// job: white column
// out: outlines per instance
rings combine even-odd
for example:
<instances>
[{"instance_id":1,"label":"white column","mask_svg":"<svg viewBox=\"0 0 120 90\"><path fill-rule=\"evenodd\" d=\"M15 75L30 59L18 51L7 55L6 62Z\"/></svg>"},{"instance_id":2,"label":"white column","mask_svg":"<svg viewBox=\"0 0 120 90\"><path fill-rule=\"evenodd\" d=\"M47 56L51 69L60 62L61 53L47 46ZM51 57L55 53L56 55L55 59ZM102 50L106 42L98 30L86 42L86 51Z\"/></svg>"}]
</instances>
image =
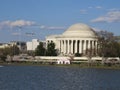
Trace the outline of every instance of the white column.
<instances>
[{"instance_id":1,"label":"white column","mask_svg":"<svg viewBox=\"0 0 120 90\"><path fill-rule=\"evenodd\" d=\"M90 40L88 40L88 49L90 49Z\"/></svg>"},{"instance_id":2,"label":"white column","mask_svg":"<svg viewBox=\"0 0 120 90\"><path fill-rule=\"evenodd\" d=\"M62 40L60 40L61 44L61 48L60 46L61 50L61 54L63 51L63 44Z\"/></svg>"},{"instance_id":3,"label":"white column","mask_svg":"<svg viewBox=\"0 0 120 90\"><path fill-rule=\"evenodd\" d=\"M57 41L56 49L59 49L59 54L61 51L60 47L61 43L60 45L60 40Z\"/></svg>"},{"instance_id":4,"label":"white column","mask_svg":"<svg viewBox=\"0 0 120 90\"><path fill-rule=\"evenodd\" d=\"M73 40L71 40L71 52L73 55Z\"/></svg>"},{"instance_id":5,"label":"white column","mask_svg":"<svg viewBox=\"0 0 120 90\"><path fill-rule=\"evenodd\" d=\"M63 39L63 54L65 51L65 41Z\"/></svg>"},{"instance_id":6,"label":"white column","mask_svg":"<svg viewBox=\"0 0 120 90\"><path fill-rule=\"evenodd\" d=\"M86 40L84 40L84 43L83 50L86 55Z\"/></svg>"},{"instance_id":7,"label":"white column","mask_svg":"<svg viewBox=\"0 0 120 90\"><path fill-rule=\"evenodd\" d=\"M93 55L95 51L94 40L92 40L92 53Z\"/></svg>"},{"instance_id":8,"label":"white column","mask_svg":"<svg viewBox=\"0 0 120 90\"><path fill-rule=\"evenodd\" d=\"M67 43L68 41L68 53L67 51L68 55L70 51L70 41L68 39Z\"/></svg>"},{"instance_id":9,"label":"white column","mask_svg":"<svg viewBox=\"0 0 120 90\"><path fill-rule=\"evenodd\" d=\"M66 40L64 40L64 55L66 52Z\"/></svg>"},{"instance_id":10,"label":"white column","mask_svg":"<svg viewBox=\"0 0 120 90\"><path fill-rule=\"evenodd\" d=\"M82 40L80 40L79 47L79 53L82 53Z\"/></svg>"},{"instance_id":11,"label":"white column","mask_svg":"<svg viewBox=\"0 0 120 90\"><path fill-rule=\"evenodd\" d=\"M80 54L80 40L77 42L79 42L78 44L79 50L78 51Z\"/></svg>"},{"instance_id":12,"label":"white column","mask_svg":"<svg viewBox=\"0 0 120 90\"><path fill-rule=\"evenodd\" d=\"M58 46L59 49L60 54L61 52L61 40L59 40L59 48Z\"/></svg>"},{"instance_id":13,"label":"white column","mask_svg":"<svg viewBox=\"0 0 120 90\"><path fill-rule=\"evenodd\" d=\"M68 43L66 39L66 53L67 55L68 47Z\"/></svg>"},{"instance_id":14,"label":"white column","mask_svg":"<svg viewBox=\"0 0 120 90\"><path fill-rule=\"evenodd\" d=\"M69 40L69 53L71 53L71 40Z\"/></svg>"},{"instance_id":15,"label":"white column","mask_svg":"<svg viewBox=\"0 0 120 90\"><path fill-rule=\"evenodd\" d=\"M92 40L92 51L94 48L94 40Z\"/></svg>"},{"instance_id":16,"label":"white column","mask_svg":"<svg viewBox=\"0 0 120 90\"><path fill-rule=\"evenodd\" d=\"M67 52L67 41L65 39L65 55Z\"/></svg>"},{"instance_id":17,"label":"white column","mask_svg":"<svg viewBox=\"0 0 120 90\"><path fill-rule=\"evenodd\" d=\"M83 41L81 39L81 53L83 53Z\"/></svg>"},{"instance_id":18,"label":"white column","mask_svg":"<svg viewBox=\"0 0 120 90\"><path fill-rule=\"evenodd\" d=\"M77 40L75 40L75 53L77 53Z\"/></svg>"},{"instance_id":19,"label":"white column","mask_svg":"<svg viewBox=\"0 0 120 90\"><path fill-rule=\"evenodd\" d=\"M84 46L83 50L86 50L86 40L84 40Z\"/></svg>"}]
</instances>

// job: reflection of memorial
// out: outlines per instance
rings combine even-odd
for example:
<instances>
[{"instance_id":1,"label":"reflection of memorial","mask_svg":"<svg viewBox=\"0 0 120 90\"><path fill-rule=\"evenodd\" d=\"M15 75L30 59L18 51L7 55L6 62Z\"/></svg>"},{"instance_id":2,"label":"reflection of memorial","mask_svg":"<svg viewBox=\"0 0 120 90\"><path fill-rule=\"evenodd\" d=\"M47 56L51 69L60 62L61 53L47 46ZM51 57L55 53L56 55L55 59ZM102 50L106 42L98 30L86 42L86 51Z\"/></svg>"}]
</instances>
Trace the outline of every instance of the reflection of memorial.
<instances>
[{"instance_id":1,"label":"reflection of memorial","mask_svg":"<svg viewBox=\"0 0 120 90\"><path fill-rule=\"evenodd\" d=\"M52 42L53 41L56 45L56 49L58 49L60 53L67 54L67 55L70 54L81 53L86 54L85 50L86 52L86 50L91 48L92 49L98 50L97 49L97 38L96 34L93 29L85 24L77 23L79 24L75 24L71 26L61 35L52 35L47 37L46 39L46 43Z\"/></svg>"}]
</instances>

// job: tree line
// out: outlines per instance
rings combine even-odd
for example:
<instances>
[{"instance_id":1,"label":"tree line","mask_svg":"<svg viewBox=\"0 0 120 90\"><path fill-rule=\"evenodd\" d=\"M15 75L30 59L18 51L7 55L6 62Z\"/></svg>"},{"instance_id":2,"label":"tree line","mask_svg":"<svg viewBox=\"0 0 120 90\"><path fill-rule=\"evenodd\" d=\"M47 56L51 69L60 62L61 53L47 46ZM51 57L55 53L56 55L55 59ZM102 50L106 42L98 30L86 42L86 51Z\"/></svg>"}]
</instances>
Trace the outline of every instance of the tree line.
<instances>
[{"instance_id":1,"label":"tree line","mask_svg":"<svg viewBox=\"0 0 120 90\"><path fill-rule=\"evenodd\" d=\"M10 46L10 47L1 48L0 51L0 58L1 60L5 60L6 59L8 55L12 57L12 56L21 54L22 53L34 56L57 56L57 50L55 48L55 43L52 42L47 44L47 48L46 49L42 42L40 42L36 49L34 50L36 51L30 51L22 52L17 45Z\"/></svg>"},{"instance_id":2,"label":"tree line","mask_svg":"<svg viewBox=\"0 0 120 90\"><path fill-rule=\"evenodd\" d=\"M13 45L13 46L2 48L0 50L0 59L4 61L6 59L7 55L11 56L18 55L20 52L20 50L17 45Z\"/></svg>"}]
</instances>

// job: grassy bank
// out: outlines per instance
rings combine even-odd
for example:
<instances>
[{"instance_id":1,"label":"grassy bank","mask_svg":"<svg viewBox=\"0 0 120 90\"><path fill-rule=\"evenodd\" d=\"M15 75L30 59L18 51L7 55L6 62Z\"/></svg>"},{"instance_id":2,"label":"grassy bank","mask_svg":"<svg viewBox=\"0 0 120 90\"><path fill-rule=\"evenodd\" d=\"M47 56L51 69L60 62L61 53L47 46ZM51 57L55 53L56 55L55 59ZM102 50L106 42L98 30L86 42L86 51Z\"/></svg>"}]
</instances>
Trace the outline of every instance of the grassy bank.
<instances>
[{"instance_id":1,"label":"grassy bank","mask_svg":"<svg viewBox=\"0 0 120 90\"><path fill-rule=\"evenodd\" d=\"M48 63L34 62L0 62L0 65L5 66L9 65L20 66L50 66L63 67L73 67L86 68L93 68L106 69L119 69L120 71L120 64L112 65L103 65L100 63L89 64L87 63L82 63L74 64L74 63L69 65L67 64L58 64L60 65L53 63Z\"/></svg>"}]
</instances>

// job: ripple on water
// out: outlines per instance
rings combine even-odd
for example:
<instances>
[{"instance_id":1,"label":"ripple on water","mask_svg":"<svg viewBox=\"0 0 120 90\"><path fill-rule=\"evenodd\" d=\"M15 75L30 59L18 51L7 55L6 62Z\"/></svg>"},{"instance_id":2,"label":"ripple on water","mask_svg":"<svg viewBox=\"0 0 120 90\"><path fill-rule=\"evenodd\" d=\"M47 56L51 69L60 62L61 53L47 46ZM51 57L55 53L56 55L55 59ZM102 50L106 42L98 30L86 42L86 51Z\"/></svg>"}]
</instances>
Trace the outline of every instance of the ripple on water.
<instances>
[{"instance_id":1,"label":"ripple on water","mask_svg":"<svg viewBox=\"0 0 120 90\"><path fill-rule=\"evenodd\" d=\"M46 66L6 66L2 68L0 68L0 90L107 90L120 90L120 85L119 87L120 80L119 75L120 77L120 71L118 70L113 70L95 69L89 69L74 67L64 67Z\"/></svg>"}]
</instances>

